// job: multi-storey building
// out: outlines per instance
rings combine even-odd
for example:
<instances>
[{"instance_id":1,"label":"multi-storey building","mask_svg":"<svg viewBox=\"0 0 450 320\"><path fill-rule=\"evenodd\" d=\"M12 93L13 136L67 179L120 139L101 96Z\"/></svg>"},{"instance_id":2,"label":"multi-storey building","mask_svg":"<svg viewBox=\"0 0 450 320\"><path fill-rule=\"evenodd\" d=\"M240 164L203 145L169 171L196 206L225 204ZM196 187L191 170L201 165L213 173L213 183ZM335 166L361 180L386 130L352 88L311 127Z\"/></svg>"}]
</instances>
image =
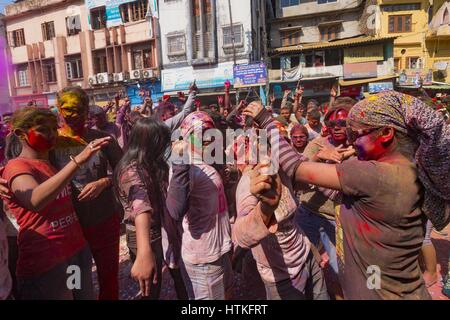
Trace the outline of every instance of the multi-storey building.
<instances>
[{"instance_id":1,"label":"multi-storey building","mask_svg":"<svg viewBox=\"0 0 450 320\"><path fill-rule=\"evenodd\" d=\"M0 115L11 112L12 111L10 99L9 88L8 75L5 73L0 81ZM8 67L8 61L6 53L7 46L5 28L3 20L4 15L0 13L0 70L6 71Z\"/></svg>"},{"instance_id":2,"label":"multi-storey building","mask_svg":"<svg viewBox=\"0 0 450 320\"><path fill-rule=\"evenodd\" d=\"M378 36L383 37L391 35L396 36L394 43L394 63L396 71L399 73L406 69L424 69L427 61L427 50L425 44L425 39L428 29L428 12L430 5L428 0L420 0L416 1L406 0L377 0L380 7L379 17L380 21L377 31Z\"/></svg>"},{"instance_id":3,"label":"multi-storey building","mask_svg":"<svg viewBox=\"0 0 450 320\"><path fill-rule=\"evenodd\" d=\"M433 5L430 11L430 23L428 32L426 36L426 45L428 50L429 58L427 62L427 68L433 70L433 79L437 82L450 83L450 1L438 0L434 0Z\"/></svg>"},{"instance_id":4,"label":"multi-storey building","mask_svg":"<svg viewBox=\"0 0 450 320\"><path fill-rule=\"evenodd\" d=\"M233 83L233 65L259 61L263 58L265 44L265 18L266 0L261 0L174 0L170 1L160 1L159 7L162 60L162 90L169 93L187 90L191 82L195 80L203 95L213 95L222 92L224 81L229 80Z\"/></svg>"},{"instance_id":5,"label":"multi-storey building","mask_svg":"<svg viewBox=\"0 0 450 320\"><path fill-rule=\"evenodd\" d=\"M271 0L272 5L270 27L271 64L269 74L272 90L277 97L281 98L283 89L293 89L300 80L305 90L305 96L324 101L328 99L331 86L341 87L341 95L358 96L364 91L368 91L369 87L382 86L392 87L395 76L393 69L393 37L379 37L371 36L367 30L370 23L368 16L363 14L365 9L365 1L361 0L318 0L305 2L297 0Z\"/></svg>"},{"instance_id":6,"label":"multi-storey building","mask_svg":"<svg viewBox=\"0 0 450 320\"><path fill-rule=\"evenodd\" d=\"M38 105L55 105L55 93L67 85L80 85L89 92L94 103L100 104L113 98L116 93L123 91L137 83L148 80L157 84L160 73L158 60L157 37L154 26L154 19L148 17L148 0L131 1L71 0L24 0L6 7L5 21L12 67L12 73L10 77L10 89L13 103L15 108L26 105L28 101L35 100Z\"/></svg>"}]
</instances>

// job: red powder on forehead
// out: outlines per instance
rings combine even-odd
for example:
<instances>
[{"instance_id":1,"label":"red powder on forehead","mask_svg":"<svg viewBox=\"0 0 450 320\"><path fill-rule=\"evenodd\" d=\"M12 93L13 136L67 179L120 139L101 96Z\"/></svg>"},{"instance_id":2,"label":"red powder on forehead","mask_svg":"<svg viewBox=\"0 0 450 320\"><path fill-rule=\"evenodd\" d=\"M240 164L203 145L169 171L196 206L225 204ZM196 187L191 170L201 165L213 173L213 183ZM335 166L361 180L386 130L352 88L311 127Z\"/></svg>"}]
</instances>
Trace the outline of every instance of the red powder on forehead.
<instances>
[{"instance_id":1,"label":"red powder on forehead","mask_svg":"<svg viewBox=\"0 0 450 320\"><path fill-rule=\"evenodd\" d=\"M365 117L365 115L364 111L361 111L360 114L361 117Z\"/></svg>"}]
</instances>

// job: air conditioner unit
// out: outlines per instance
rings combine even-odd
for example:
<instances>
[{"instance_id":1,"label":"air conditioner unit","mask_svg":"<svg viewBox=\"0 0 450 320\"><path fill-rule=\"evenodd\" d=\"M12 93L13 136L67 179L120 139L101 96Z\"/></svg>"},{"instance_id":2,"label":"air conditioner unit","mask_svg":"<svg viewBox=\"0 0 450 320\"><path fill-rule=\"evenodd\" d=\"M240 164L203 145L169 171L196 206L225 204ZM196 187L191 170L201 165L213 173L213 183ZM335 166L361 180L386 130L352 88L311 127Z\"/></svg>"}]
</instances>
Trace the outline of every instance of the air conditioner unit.
<instances>
[{"instance_id":1,"label":"air conditioner unit","mask_svg":"<svg viewBox=\"0 0 450 320\"><path fill-rule=\"evenodd\" d=\"M98 84L97 83L97 78L94 74L93 76L89 76L88 81L90 85Z\"/></svg>"},{"instance_id":2,"label":"air conditioner unit","mask_svg":"<svg viewBox=\"0 0 450 320\"><path fill-rule=\"evenodd\" d=\"M125 80L125 76L124 73L114 73L113 76L113 81L116 82L121 82Z\"/></svg>"},{"instance_id":3,"label":"air conditioner unit","mask_svg":"<svg viewBox=\"0 0 450 320\"><path fill-rule=\"evenodd\" d=\"M146 69L142 70L142 77L145 78L152 78L153 76L153 70L151 69Z\"/></svg>"},{"instance_id":4,"label":"air conditioner unit","mask_svg":"<svg viewBox=\"0 0 450 320\"><path fill-rule=\"evenodd\" d=\"M141 77L141 70L131 70L130 75L130 79L140 79Z\"/></svg>"},{"instance_id":5,"label":"air conditioner unit","mask_svg":"<svg viewBox=\"0 0 450 320\"><path fill-rule=\"evenodd\" d=\"M106 71L106 73L101 73L97 74L97 83L100 84L104 84L109 83L109 75Z\"/></svg>"}]
</instances>

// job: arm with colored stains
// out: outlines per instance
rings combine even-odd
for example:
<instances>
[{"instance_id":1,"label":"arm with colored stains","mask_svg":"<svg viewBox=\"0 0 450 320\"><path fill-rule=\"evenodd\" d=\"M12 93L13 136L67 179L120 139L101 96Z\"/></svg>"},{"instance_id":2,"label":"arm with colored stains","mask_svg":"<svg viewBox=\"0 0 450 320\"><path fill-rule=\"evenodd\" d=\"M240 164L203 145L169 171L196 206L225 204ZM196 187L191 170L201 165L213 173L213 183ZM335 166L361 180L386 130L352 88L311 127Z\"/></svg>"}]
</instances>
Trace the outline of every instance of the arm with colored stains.
<instances>
[{"instance_id":1,"label":"arm with colored stains","mask_svg":"<svg viewBox=\"0 0 450 320\"><path fill-rule=\"evenodd\" d=\"M106 189L112 186L112 177L108 175L101 177L97 180L89 183L85 186L79 195L78 198L79 201L90 201L95 199ZM103 152L106 156L108 162L113 171L122 157L123 152L119 145L118 146L117 140L110 136L110 144L104 148Z\"/></svg>"},{"instance_id":2,"label":"arm with colored stains","mask_svg":"<svg viewBox=\"0 0 450 320\"><path fill-rule=\"evenodd\" d=\"M248 175L243 175L236 191L237 218L234 225L232 234L234 242L236 242L241 248L251 248L256 246L265 238L277 230L277 225L275 219L271 220L267 226L263 218L269 214L263 214L262 210L266 210L268 208L261 207L261 204L256 197L250 193L250 179Z\"/></svg>"},{"instance_id":3,"label":"arm with colored stains","mask_svg":"<svg viewBox=\"0 0 450 320\"><path fill-rule=\"evenodd\" d=\"M306 158L296 152L294 148L280 135L278 135L279 165L280 163L281 168L289 177L297 182L302 182L316 185L322 187L337 190L341 190L341 187L335 165L312 162L308 162ZM262 128L267 129L268 137L271 142L273 134L277 129L271 116L266 110L259 105L253 103L246 109L245 114L249 115L254 117L254 121Z\"/></svg>"},{"instance_id":4,"label":"arm with colored stains","mask_svg":"<svg viewBox=\"0 0 450 320\"><path fill-rule=\"evenodd\" d=\"M190 169L190 165L182 164L173 164L172 169L172 177L169 185L166 203L167 208L170 215L173 219L177 220L181 220L187 211L189 202L190 184L190 179L189 175Z\"/></svg>"},{"instance_id":5,"label":"arm with colored stains","mask_svg":"<svg viewBox=\"0 0 450 320\"><path fill-rule=\"evenodd\" d=\"M57 197L72 179L81 164L85 163L104 146L108 143L110 138L106 138L97 140L92 144L86 147L81 153L76 156L56 174L45 181L39 184L33 175L34 168L30 168L23 170L17 167L9 171L5 169L5 176L14 195L24 208L34 211L39 211L45 208L50 202L54 201Z\"/></svg>"},{"instance_id":6,"label":"arm with colored stains","mask_svg":"<svg viewBox=\"0 0 450 320\"><path fill-rule=\"evenodd\" d=\"M116 120L116 124L123 126L125 123L125 119L126 115L130 110L130 106L128 103L124 103L119 109L119 110L117 113Z\"/></svg>"},{"instance_id":7,"label":"arm with colored stains","mask_svg":"<svg viewBox=\"0 0 450 320\"><path fill-rule=\"evenodd\" d=\"M193 111L194 105L196 98L196 91L192 91L189 95L187 100L182 110L178 114L171 118L165 121L165 124L169 127L172 132L178 128L181 124L184 119Z\"/></svg>"}]
</instances>

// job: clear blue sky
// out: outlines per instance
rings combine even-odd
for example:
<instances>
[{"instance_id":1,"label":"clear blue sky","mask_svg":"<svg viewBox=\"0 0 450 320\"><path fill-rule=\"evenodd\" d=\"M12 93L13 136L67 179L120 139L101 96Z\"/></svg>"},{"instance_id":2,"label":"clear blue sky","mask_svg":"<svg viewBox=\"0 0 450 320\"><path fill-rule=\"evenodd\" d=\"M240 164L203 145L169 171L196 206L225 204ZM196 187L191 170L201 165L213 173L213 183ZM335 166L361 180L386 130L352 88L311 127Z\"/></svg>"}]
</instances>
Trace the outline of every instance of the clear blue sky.
<instances>
[{"instance_id":1,"label":"clear blue sky","mask_svg":"<svg viewBox=\"0 0 450 320\"><path fill-rule=\"evenodd\" d=\"M13 2L13 0L0 0L0 11L3 15L4 13L4 7L9 4Z\"/></svg>"}]
</instances>

